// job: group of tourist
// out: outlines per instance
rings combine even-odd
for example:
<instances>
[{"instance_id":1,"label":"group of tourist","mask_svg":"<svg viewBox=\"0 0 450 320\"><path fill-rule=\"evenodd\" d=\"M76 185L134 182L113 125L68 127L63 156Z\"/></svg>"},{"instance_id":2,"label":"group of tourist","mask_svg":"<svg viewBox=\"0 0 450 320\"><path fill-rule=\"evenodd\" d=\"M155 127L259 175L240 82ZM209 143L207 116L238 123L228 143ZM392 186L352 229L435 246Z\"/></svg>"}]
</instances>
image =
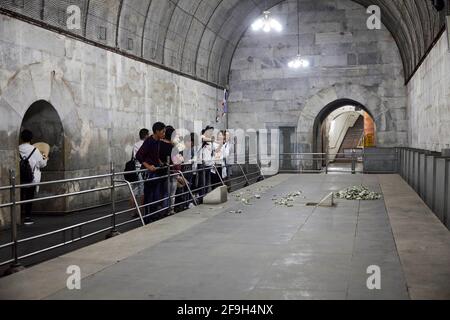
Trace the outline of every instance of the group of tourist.
<instances>
[{"instance_id":1,"label":"group of tourist","mask_svg":"<svg viewBox=\"0 0 450 320\"><path fill-rule=\"evenodd\" d=\"M193 206L196 203L202 203L203 198L208 192L224 183L228 184L230 173L227 165L231 152L230 134L225 131L219 131L216 135L213 127L207 126L201 133L199 140L194 133L181 137L175 128L158 122L153 125L151 134L147 129L140 130L140 140L133 147L133 160L135 158L136 170L148 170L138 176L141 183L134 183L134 192L137 199L141 199L146 206L145 214L147 223ZM193 192L196 202L192 197L189 190ZM169 179L168 169L173 173Z\"/></svg>"},{"instance_id":2,"label":"group of tourist","mask_svg":"<svg viewBox=\"0 0 450 320\"><path fill-rule=\"evenodd\" d=\"M140 140L133 147L132 158L135 163L136 171L143 171L137 175L139 181L133 184L133 191L140 205L146 204L146 223L150 222L160 218L188 208L200 203L208 192L224 183L229 186L230 171L226 164L231 164L230 157L231 151L230 134L226 131L219 131L216 135L213 127L207 126L201 133L200 138L193 133L181 137L173 127L158 122L153 125L152 133L147 129L141 129L139 133ZM38 184L41 180L41 169L47 166L48 155L37 147L31 144L33 139L33 133L28 130L23 130L20 137L22 142L19 147L20 159L20 184ZM32 202L22 205L22 215L25 225L32 225L34 222L32 218ZM33 200L38 190L36 186L21 188L21 200ZM168 179L168 168L170 168L172 175Z\"/></svg>"}]
</instances>

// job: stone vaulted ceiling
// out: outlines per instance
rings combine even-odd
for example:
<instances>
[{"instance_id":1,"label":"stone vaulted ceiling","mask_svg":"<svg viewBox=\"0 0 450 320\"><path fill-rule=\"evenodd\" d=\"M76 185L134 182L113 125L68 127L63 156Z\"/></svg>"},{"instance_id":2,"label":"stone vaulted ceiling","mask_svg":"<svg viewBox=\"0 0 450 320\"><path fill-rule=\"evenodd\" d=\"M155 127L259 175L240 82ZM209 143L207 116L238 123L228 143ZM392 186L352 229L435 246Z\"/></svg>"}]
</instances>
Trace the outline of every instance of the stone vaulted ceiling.
<instances>
[{"instance_id":1,"label":"stone vaulted ceiling","mask_svg":"<svg viewBox=\"0 0 450 320\"><path fill-rule=\"evenodd\" d=\"M231 61L235 50L243 34L252 22L264 10L274 6L283 1L277 0L0 0L0 9L7 13L12 13L24 18L29 18L96 43L162 66L197 79L222 86L227 84ZM410 76L444 25L444 10L439 14L428 0L352 0L366 7L373 4L381 6L383 22L393 35L399 47L405 70L405 79ZM80 30L66 30L66 8L73 3L82 9L82 24ZM303 5L314 6L319 0L301 0Z\"/></svg>"}]
</instances>

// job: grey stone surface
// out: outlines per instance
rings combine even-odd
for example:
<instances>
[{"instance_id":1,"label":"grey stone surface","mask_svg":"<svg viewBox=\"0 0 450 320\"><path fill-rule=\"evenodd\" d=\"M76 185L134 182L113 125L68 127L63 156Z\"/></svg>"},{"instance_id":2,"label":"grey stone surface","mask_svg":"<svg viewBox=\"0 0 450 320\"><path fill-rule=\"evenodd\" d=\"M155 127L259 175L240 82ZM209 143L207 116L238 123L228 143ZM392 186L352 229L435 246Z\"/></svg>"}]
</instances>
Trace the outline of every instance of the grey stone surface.
<instances>
[{"instance_id":1,"label":"grey stone surface","mask_svg":"<svg viewBox=\"0 0 450 320\"><path fill-rule=\"evenodd\" d=\"M221 206L200 206L157 222L142 228L136 229L127 233L68 254L59 258L43 263L8 277L0 279L0 299L42 299L66 287L66 268L71 265L81 266L83 278L88 277L100 271L140 252L170 238L184 240L183 237L174 238L184 231L196 225L209 219L222 212L227 212L235 206L235 202L229 202ZM270 186L275 186L286 180L288 176L278 176L270 179ZM201 239L192 233L190 238L195 238L202 244ZM256 187L264 187L267 182L260 182ZM224 226L221 230L226 234L228 230ZM50 279L45 276L50 276Z\"/></svg>"},{"instance_id":2,"label":"grey stone surface","mask_svg":"<svg viewBox=\"0 0 450 320\"><path fill-rule=\"evenodd\" d=\"M22 120L28 108L38 100L48 101L55 109L62 123L64 139L64 179L108 172L110 160L116 162L116 170L122 171L125 163L131 158L132 147L137 140L139 130L144 127L151 128L153 122L160 121L191 131L198 131L207 124L215 124L219 129L224 123L216 124L216 99L222 92L210 86L86 44L0 14L0 50L2 54L0 66L0 109L2 116L0 123L1 174L0 185L8 185L8 169L16 168L18 161L16 149ZM65 206L68 211L104 203L108 195L93 194L85 197L74 197L67 200ZM105 186L106 181L97 180L71 184L68 189L75 191ZM0 222L4 226L10 214L3 212ZM44 174L44 180L53 178ZM195 120L202 124L195 127ZM2 193L0 197L8 196Z\"/></svg>"},{"instance_id":3,"label":"grey stone surface","mask_svg":"<svg viewBox=\"0 0 450 320\"><path fill-rule=\"evenodd\" d=\"M308 69L293 70L288 68L287 63L297 55L297 28L296 1L291 0L282 2L273 9L281 20L286 21L285 29L279 35L274 36L247 31L238 46L232 62L230 80L230 108L229 123L230 127L259 130L269 128L274 124L281 126L290 126L295 118L298 152L311 152L313 141L313 125L318 114L330 103L340 99L351 99L365 106L374 117L377 129L377 147L390 147L406 145L408 128L406 92L402 78L403 66L395 41L386 29L370 32L361 17L365 16L365 9L346 0L340 1L320 1L320 5L308 5L302 2L300 8L301 54L312 63ZM356 58L358 64L349 66L348 61Z\"/></svg>"},{"instance_id":4,"label":"grey stone surface","mask_svg":"<svg viewBox=\"0 0 450 320\"><path fill-rule=\"evenodd\" d=\"M439 151L450 148L450 142L448 138L450 133L450 105L448 102L448 97L450 90L450 80L449 76L450 64L450 59L448 55L448 48L447 33L445 31L407 86L408 97L409 129L409 143L410 147L440 152Z\"/></svg>"},{"instance_id":5,"label":"grey stone surface","mask_svg":"<svg viewBox=\"0 0 450 320\"><path fill-rule=\"evenodd\" d=\"M385 200L398 252L403 268L411 299L450 299L450 272L448 267L450 263L450 234L447 229L407 184L394 175L390 176L380 176L381 185L385 196Z\"/></svg>"},{"instance_id":6,"label":"grey stone surface","mask_svg":"<svg viewBox=\"0 0 450 320\"><path fill-rule=\"evenodd\" d=\"M310 194L326 192L331 188L337 189L363 181L362 176L338 180L331 176L292 176L285 182L268 191L254 206L237 205L244 211L241 215L232 215L225 211L198 225L84 280L82 290L77 292L62 291L47 298L54 299L192 299L358 299L370 298L409 299L389 223L384 220L387 216L381 201L375 201L364 208L381 215L375 217L365 214L360 215L358 201L340 204L335 208L319 208L312 213L312 208L297 203L293 208L275 207L271 200L271 194L284 194L294 187L304 189L313 187ZM366 268L373 263L380 263L386 275L386 284L379 293L368 292L366 285L367 276ZM377 186L376 179L370 178L370 185ZM383 245L370 239L382 239ZM115 290L116 286L125 287L124 290ZM309 194L305 201L312 200Z\"/></svg>"},{"instance_id":7,"label":"grey stone surface","mask_svg":"<svg viewBox=\"0 0 450 320\"><path fill-rule=\"evenodd\" d=\"M248 188L253 191L262 186L271 186L252 207L231 200L221 207L202 206L142 228L35 267L7 278L0 279L0 296L18 299L26 297L34 299L232 299L333 299L448 299L449 292L448 270L450 242L450 234L398 175L383 176L371 175L279 175ZM361 183L384 193L385 200L339 202L337 207L312 209L304 204L315 200L319 194ZM81 263L84 271L81 290L70 291L63 289L65 285L64 270L66 265ZM305 190L306 199L299 199L292 208L274 206L272 195L283 195L294 188ZM366 284L368 277L367 268L373 264L381 268L381 290L368 290ZM243 210L242 214L229 214L230 208ZM37 290L36 284L46 283ZM28 281L20 281L25 276Z\"/></svg>"},{"instance_id":8,"label":"grey stone surface","mask_svg":"<svg viewBox=\"0 0 450 320\"><path fill-rule=\"evenodd\" d=\"M61 1L44 2L7 0L0 3L0 8L40 21L55 28L62 32L67 32L138 58L162 65L175 71L213 83L227 84L231 58L242 35L256 18L265 10L270 9L276 15L280 14L276 5L284 1L276 0L184 0L169 1L163 0L140 0L78 1L73 3L79 5L81 13L80 28L69 30L66 21L68 16L66 12L68 3ZM341 28L340 22L348 18L366 27L368 14L359 10L374 4L382 6L383 20L398 44L405 68L405 75L409 76L445 22L428 2L418 2L412 10L406 2L395 4L378 0L333 1L301 0L302 20L306 21L305 31L317 31L316 36L309 33L302 35L302 42L315 41L333 54L316 58L326 65L336 65L336 63L348 63L348 65L372 65L381 61L388 62L393 60L392 55L381 55L375 52L362 49L348 55L345 51L353 39L369 38L371 31L367 29L354 34L349 30ZM290 16L297 10L286 1L286 5L290 5ZM310 22L321 22L316 28ZM429 12L424 16L419 12ZM286 21L280 21L285 26ZM334 9L332 13L327 10Z\"/></svg>"}]
</instances>

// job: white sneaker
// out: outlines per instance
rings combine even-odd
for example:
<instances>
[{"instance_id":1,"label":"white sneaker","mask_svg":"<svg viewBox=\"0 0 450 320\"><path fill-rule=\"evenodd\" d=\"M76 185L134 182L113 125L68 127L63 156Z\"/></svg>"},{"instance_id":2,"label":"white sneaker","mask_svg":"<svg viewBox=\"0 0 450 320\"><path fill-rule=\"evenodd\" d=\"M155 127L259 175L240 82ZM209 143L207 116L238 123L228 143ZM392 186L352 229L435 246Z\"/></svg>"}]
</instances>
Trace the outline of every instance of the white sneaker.
<instances>
[{"instance_id":1,"label":"white sneaker","mask_svg":"<svg viewBox=\"0 0 450 320\"><path fill-rule=\"evenodd\" d=\"M34 221L30 218L25 218L24 221L24 225L26 226L30 226L34 224Z\"/></svg>"},{"instance_id":2,"label":"white sneaker","mask_svg":"<svg viewBox=\"0 0 450 320\"><path fill-rule=\"evenodd\" d=\"M190 209L197 207L192 203L190 203L188 207Z\"/></svg>"}]
</instances>

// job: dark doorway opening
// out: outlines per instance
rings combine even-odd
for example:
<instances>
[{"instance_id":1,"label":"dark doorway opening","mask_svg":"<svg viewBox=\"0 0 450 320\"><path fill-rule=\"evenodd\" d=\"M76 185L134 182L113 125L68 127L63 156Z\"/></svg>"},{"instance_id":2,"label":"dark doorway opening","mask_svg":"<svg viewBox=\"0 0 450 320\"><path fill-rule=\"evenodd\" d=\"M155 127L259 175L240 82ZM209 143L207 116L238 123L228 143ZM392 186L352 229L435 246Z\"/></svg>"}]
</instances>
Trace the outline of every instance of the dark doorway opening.
<instances>
[{"instance_id":1,"label":"dark doorway opening","mask_svg":"<svg viewBox=\"0 0 450 320\"><path fill-rule=\"evenodd\" d=\"M32 104L27 111L24 116L21 127L21 131L27 129L33 131L33 144L40 142L47 143L50 147L49 160L46 168L42 169L42 181L47 181L64 179L65 175L65 159L64 146L65 137L62 122L55 108L48 102L44 100L39 100ZM61 212L65 210L64 199L58 200L50 201L45 204L37 202L33 206L35 212ZM46 186L39 189L39 197L53 195L57 192L62 191L62 186Z\"/></svg>"}]
</instances>

